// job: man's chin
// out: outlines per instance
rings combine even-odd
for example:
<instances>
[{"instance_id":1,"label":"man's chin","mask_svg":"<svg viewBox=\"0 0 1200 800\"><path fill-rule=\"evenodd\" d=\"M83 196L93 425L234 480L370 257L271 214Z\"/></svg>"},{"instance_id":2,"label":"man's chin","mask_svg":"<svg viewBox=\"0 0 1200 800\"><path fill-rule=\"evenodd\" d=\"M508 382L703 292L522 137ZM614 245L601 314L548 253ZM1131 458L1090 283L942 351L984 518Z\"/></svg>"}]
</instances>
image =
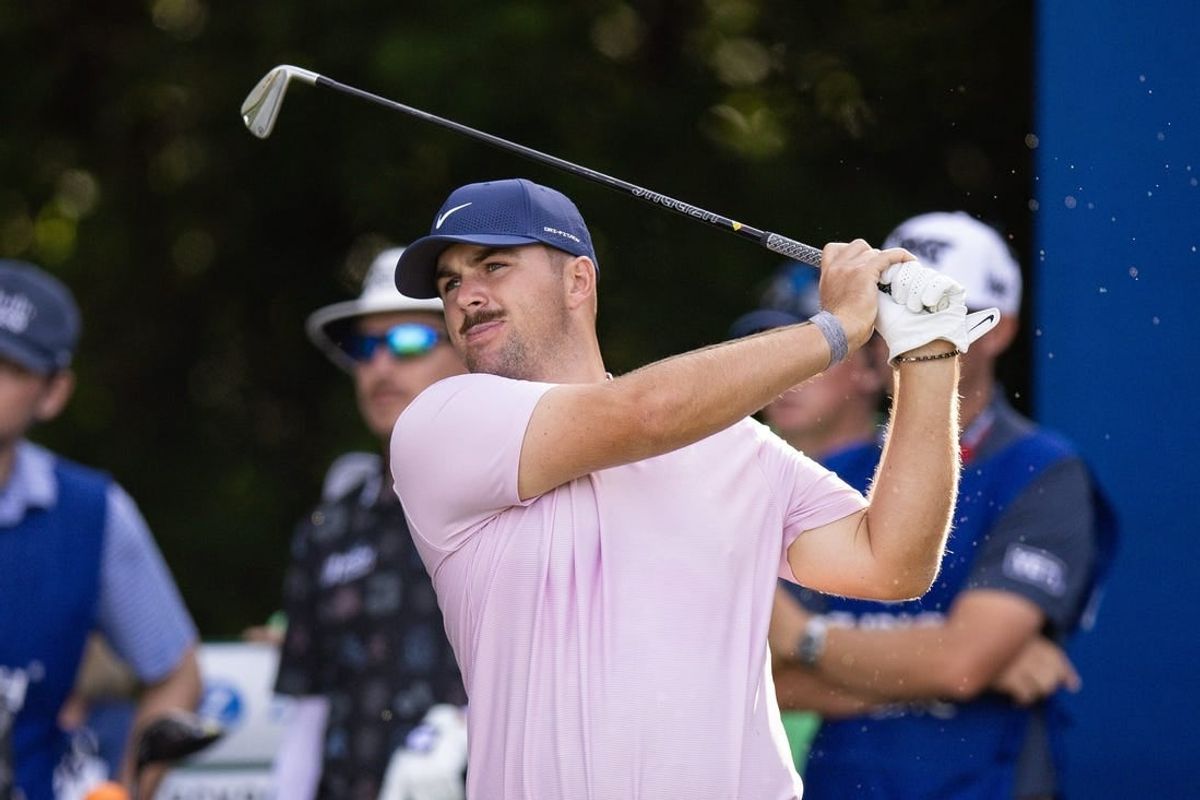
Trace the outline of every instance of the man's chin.
<instances>
[{"instance_id":1,"label":"man's chin","mask_svg":"<svg viewBox=\"0 0 1200 800\"><path fill-rule=\"evenodd\" d=\"M378 436L389 437L395 422L410 403L406 402L394 403L372 408L367 416L368 427Z\"/></svg>"},{"instance_id":2,"label":"man's chin","mask_svg":"<svg viewBox=\"0 0 1200 800\"><path fill-rule=\"evenodd\" d=\"M493 359L477 358L467 358L466 363L469 372L476 374L488 374L516 380L527 380L532 379L517 365Z\"/></svg>"}]
</instances>

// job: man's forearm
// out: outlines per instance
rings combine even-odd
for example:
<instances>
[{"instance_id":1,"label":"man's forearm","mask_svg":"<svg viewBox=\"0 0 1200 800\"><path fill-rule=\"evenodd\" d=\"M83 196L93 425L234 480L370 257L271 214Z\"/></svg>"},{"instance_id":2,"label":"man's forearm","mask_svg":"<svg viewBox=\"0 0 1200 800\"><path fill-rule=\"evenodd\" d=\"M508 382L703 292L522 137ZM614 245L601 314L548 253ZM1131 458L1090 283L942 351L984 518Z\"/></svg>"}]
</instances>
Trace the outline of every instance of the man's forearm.
<instances>
[{"instance_id":1,"label":"man's forearm","mask_svg":"<svg viewBox=\"0 0 1200 800\"><path fill-rule=\"evenodd\" d=\"M816 673L829 684L851 693L861 693L877 698L880 702L944 698L949 699L975 693L977 687L970 681L967 670L958 667L952 633L944 624L901 628L890 630L847 628L831 628L828 633L825 650Z\"/></svg>"},{"instance_id":2,"label":"man's forearm","mask_svg":"<svg viewBox=\"0 0 1200 800\"><path fill-rule=\"evenodd\" d=\"M840 718L864 715L887 700L865 692L855 692L834 683L808 669L798 666L781 666L774 669L774 680L777 700L781 710L798 710L813 711L830 718Z\"/></svg>"},{"instance_id":3,"label":"man's forearm","mask_svg":"<svg viewBox=\"0 0 1200 800\"><path fill-rule=\"evenodd\" d=\"M903 364L895 372L895 393L887 441L872 487L867 515L871 551L879 564L886 566L894 585L906 587L913 597L924 593L932 583L940 565L957 490L959 468L957 390L958 366L956 358ZM952 345L940 341L928 346L930 352L944 351Z\"/></svg>"},{"instance_id":4,"label":"man's forearm","mask_svg":"<svg viewBox=\"0 0 1200 800\"><path fill-rule=\"evenodd\" d=\"M620 377L612 388L630 393L635 406L642 409L658 442L646 443L657 452L665 452L712 434L757 411L793 386L818 374L827 367L830 356L829 346L820 330L812 325L805 324L776 329L757 335L662 360Z\"/></svg>"},{"instance_id":5,"label":"man's forearm","mask_svg":"<svg viewBox=\"0 0 1200 800\"><path fill-rule=\"evenodd\" d=\"M545 392L528 424L522 449L518 487L520 498L531 498L582 475L670 452L721 431L758 410L787 389L825 369L831 352L820 330L811 325L794 325L659 361L604 384L564 384Z\"/></svg>"}]
</instances>

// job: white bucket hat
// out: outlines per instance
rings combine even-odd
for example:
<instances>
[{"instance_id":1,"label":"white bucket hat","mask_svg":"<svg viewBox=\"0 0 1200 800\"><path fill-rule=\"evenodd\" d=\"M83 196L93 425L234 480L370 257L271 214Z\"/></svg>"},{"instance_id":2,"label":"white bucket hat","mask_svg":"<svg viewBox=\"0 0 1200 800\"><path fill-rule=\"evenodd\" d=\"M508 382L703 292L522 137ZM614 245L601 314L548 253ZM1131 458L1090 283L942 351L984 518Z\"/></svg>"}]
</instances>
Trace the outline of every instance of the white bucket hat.
<instances>
[{"instance_id":1,"label":"white bucket hat","mask_svg":"<svg viewBox=\"0 0 1200 800\"><path fill-rule=\"evenodd\" d=\"M308 318L305 326L308 337L334 364L347 371L352 371L356 363L339 347L331 335L333 327L340 323L359 317L380 313L399 312L426 312L440 314L444 311L441 299L417 299L401 294L396 288L394 275L397 263L405 248L398 247L384 250L374 260L364 279L361 293L358 298L329 305L314 311Z\"/></svg>"}]
</instances>

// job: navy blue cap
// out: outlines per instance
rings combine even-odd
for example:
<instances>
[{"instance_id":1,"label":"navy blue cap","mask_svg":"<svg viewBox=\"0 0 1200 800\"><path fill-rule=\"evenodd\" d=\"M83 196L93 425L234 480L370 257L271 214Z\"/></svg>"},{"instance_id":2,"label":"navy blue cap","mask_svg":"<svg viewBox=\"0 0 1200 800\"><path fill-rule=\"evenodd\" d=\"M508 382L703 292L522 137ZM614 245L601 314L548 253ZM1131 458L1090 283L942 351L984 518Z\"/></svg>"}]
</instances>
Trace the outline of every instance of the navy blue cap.
<instances>
[{"instance_id":1,"label":"navy blue cap","mask_svg":"<svg viewBox=\"0 0 1200 800\"><path fill-rule=\"evenodd\" d=\"M579 211L572 201L560 192L524 179L506 179L465 185L453 191L439 210L428 235L416 240L406 248L397 263L395 283L401 293L414 298L431 298L437 296L435 277L437 259L446 248L458 242L489 247L509 247L541 243L576 256L586 256L596 262L590 235Z\"/></svg>"},{"instance_id":2,"label":"navy blue cap","mask_svg":"<svg viewBox=\"0 0 1200 800\"><path fill-rule=\"evenodd\" d=\"M40 374L50 374L69 365L79 338L81 326L79 310L71 293L60 281L34 265L18 261L0 260L0 357L8 359Z\"/></svg>"},{"instance_id":3,"label":"navy blue cap","mask_svg":"<svg viewBox=\"0 0 1200 800\"><path fill-rule=\"evenodd\" d=\"M778 327L805 322L820 311L819 284L819 272L816 268L797 262L788 261L778 269L765 289L760 300L760 308L742 315L730 326L729 338L738 338Z\"/></svg>"}]
</instances>

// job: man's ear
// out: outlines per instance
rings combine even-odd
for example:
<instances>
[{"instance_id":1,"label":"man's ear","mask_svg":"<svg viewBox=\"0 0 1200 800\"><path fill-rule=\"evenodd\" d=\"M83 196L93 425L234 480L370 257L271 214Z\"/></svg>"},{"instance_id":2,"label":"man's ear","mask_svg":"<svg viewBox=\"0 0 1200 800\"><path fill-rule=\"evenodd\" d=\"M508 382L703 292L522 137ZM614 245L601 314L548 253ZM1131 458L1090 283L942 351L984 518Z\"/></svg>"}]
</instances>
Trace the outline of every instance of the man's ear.
<instances>
[{"instance_id":1,"label":"man's ear","mask_svg":"<svg viewBox=\"0 0 1200 800\"><path fill-rule=\"evenodd\" d=\"M587 303L594 303L596 295L596 267L593 261L587 256L577 256L568 261L564 268L564 281L566 289L568 308L575 308Z\"/></svg>"},{"instance_id":2,"label":"man's ear","mask_svg":"<svg viewBox=\"0 0 1200 800\"><path fill-rule=\"evenodd\" d=\"M50 376L35 409L35 419L40 422L47 422L57 417L63 410L73 394L75 386L75 375L70 369L62 369Z\"/></svg>"}]
</instances>

